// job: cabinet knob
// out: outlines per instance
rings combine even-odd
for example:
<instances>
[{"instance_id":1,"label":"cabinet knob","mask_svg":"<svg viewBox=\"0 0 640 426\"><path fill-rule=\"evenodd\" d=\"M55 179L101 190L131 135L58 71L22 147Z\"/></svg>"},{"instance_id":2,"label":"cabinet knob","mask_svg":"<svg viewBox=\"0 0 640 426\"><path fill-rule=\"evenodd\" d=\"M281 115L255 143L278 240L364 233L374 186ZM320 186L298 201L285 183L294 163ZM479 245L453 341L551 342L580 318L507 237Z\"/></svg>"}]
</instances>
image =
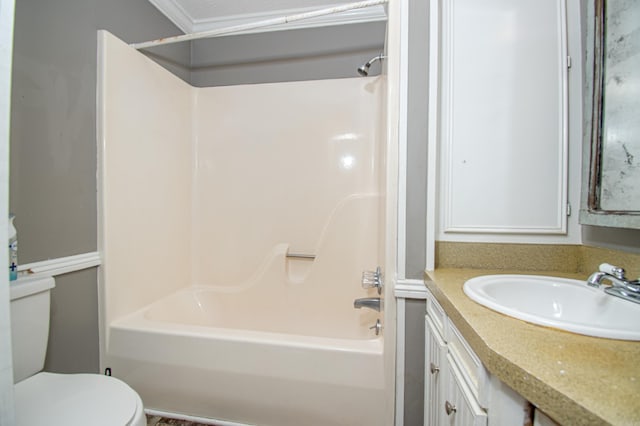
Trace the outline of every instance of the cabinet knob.
<instances>
[{"instance_id":1,"label":"cabinet knob","mask_svg":"<svg viewBox=\"0 0 640 426\"><path fill-rule=\"evenodd\" d=\"M430 364L430 370L431 374L435 374L439 372L440 370L438 366L436 366L432 361Z\"/></svg>"},{"instance_id":2,"label":"cabinet knob","mask_svg":"<svg viewBox=\"0 0 640 426\"><path fill-rule=\"evenodd\" d=\"M451 415L451 414L456 412L457 410L457 408L452 404L448 401L446 401L445 404L445 410L447 414L447 415Z\"/></svg>"}]
</instances>

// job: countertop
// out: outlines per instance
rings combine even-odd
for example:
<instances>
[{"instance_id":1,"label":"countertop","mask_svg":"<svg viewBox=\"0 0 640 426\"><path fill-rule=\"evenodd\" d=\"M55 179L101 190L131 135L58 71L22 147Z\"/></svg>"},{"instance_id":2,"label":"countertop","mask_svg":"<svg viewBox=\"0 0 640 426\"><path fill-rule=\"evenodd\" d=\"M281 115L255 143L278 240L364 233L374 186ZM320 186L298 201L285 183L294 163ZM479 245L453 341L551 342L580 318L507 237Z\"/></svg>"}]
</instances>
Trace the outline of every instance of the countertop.
<instances>
[{"instance_id":1,"label":"countertop","mask_svg":"<svg viewBox=\"0 0 640 426\"><path fill-rule=\"evenodd\" d=\"M426 285L489 371L559 423L570 425L640 425L640 342L605 339L580 335L535 325L500 314L474 302L463 293L462 287L465 281L479 275L514 273L534 275L548 275L579 279L584 279L583 275L554 272L553 273L471 269L437 269L427 274Z\"/></svg>"}]
</instances>

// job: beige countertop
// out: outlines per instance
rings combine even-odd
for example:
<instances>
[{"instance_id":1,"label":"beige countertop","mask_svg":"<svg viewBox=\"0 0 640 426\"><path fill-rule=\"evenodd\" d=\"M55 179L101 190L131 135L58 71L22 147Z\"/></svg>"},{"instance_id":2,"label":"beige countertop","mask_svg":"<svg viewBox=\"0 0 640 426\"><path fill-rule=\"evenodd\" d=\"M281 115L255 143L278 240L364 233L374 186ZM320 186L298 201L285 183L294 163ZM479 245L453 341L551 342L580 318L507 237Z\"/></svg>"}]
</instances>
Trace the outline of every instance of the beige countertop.
<instances>
[{"instance_id":1,"label":"beige countertop","mask_svg":"<svg viewBox=\"0 0 640 426\"><path fill-rule=\"evenodd\" d=\"M635 342L589 337L531 324L497 313L474 302L463 293L462 287L465 281L478 275L515 273L561 276L569 278L584 279L583 275L560 273L525 272L472 269L437 269L427 274L432 281L426 280L427 286L479 357L489 372L497 377L561 424L574 425L640 425L640 342Z\"/></svg>"}]
</instances>

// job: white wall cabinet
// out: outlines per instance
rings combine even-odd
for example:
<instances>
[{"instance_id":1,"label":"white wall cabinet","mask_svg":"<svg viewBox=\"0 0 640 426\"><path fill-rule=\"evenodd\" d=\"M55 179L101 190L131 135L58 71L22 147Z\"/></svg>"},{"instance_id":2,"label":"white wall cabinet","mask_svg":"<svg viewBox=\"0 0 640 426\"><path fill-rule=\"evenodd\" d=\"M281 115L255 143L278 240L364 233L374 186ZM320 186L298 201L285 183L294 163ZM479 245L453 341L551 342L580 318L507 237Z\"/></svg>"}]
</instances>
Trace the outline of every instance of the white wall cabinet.
<instances>
[{"instance_id":1,"label":"white wall cabinet","mask_svg":"<svg viewBox=\"0 0 640 426\"><path fill-rule=\"evenodd\" d=\"M427 297L427 311L425 327L425 381L424 422L425 426L509 426L523 424L529 403L514 391L494 377L489 374L463 337L451 322L430 292Z\"/></svg>"},{"instance_id":2,"label":"white wall cabinet","mask_svg":"<svg viewBox=\"0 0 640 426\"><path fill-rule=\"evenodd\" d=\"M551 234L562 235L567 233L567 174L568 154L567 107L568 65L565 0L432 0L440 14L437 49L440 96L437 107L440 207L439 240L455 240L466 234Z\"/></svg>"}]
</instances>

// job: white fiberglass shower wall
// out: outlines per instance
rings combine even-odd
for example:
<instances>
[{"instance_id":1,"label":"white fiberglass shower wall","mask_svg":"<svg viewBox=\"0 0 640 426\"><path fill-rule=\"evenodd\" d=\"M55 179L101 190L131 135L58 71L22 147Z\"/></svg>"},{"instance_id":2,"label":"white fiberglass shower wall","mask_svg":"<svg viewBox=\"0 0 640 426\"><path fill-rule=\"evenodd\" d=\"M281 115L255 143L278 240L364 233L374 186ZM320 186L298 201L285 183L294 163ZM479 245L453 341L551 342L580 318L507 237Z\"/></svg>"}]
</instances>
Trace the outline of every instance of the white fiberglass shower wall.
<instances>
[{"instance_id":1,"label":"white fiberglass shower wall","mask_svg":"<svg viewBox=\"0 0 640 426\"><path fill-rule=\"evenodd\" d=\"M101 364L139 391L147 409L251 424L385 424L385 389L383 337L374 333L376 321L383 320L383 311L353 308L354 298L378 297L377 290L361 288L361 272L384 266L385 164L384 77L202 88L193 88L106 32L100 32L99 105L100 244L104 262L101 271Z\"/></svg>"}]
</instances>

